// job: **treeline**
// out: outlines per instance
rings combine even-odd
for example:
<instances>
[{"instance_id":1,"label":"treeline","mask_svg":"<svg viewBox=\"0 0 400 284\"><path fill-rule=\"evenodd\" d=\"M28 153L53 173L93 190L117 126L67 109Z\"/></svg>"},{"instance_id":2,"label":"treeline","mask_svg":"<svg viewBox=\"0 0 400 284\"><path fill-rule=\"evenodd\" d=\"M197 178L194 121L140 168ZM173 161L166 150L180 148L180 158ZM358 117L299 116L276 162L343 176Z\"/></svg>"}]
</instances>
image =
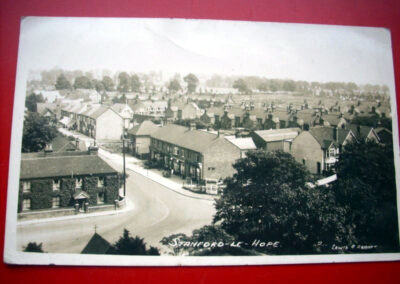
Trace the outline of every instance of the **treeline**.
<instances>
[{"instance_id":1,"label":"treeline","mask_svg":"<svg viewBox=\"0 0 400 284\"><path fill-rule=\"evenodd\" d=\"M250 90L257 90L261 92L274 92L278 91L295 92L305 92L319 89L322 90L328 90L334 92L340 90L351 93L357 91L374 94L380 93L385 94L389 93L389 88L385 85L374 85L370 84L362 85L358 85L353 82L329 82L323 83L319 82L297 81L289 79L272 79L256 76L246 76L242 77L213 75L210 79L206 81L206 87L231 87L236 88L241 92L246 92Z\"/></svg>"}]
</instances>

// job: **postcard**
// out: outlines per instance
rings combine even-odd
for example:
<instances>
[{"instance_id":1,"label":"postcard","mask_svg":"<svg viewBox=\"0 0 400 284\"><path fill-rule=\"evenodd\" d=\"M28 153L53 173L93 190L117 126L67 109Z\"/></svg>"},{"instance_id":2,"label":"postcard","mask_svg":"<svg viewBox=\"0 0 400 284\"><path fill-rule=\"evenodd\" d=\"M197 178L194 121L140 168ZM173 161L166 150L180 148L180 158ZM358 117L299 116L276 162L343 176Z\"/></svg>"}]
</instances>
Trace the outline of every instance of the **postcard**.
<instances>
[{"instance_id":1,"label":"postcard","mask_svg":"<svg viewBox=\"0 0 400 284\"><path fill-rule=\"evenodd\" d=\"M25 17L21 23L10 157L4 261L10 264L48 265L164 266L187 265L244 265L384 261L400 259L399 225L399 141L394 73L390 31L383 28L211 20L133 18L91 18Z\"/></svg>"}]
</instances>

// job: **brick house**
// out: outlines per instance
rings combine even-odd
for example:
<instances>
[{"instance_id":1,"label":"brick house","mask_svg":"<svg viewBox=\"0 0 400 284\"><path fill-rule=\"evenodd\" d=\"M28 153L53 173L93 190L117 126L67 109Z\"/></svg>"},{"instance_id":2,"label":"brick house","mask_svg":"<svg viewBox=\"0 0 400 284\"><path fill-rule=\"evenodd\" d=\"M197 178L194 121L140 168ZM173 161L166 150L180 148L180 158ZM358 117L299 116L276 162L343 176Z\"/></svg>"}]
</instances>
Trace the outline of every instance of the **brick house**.
<instances>
[{"instance_id":1,"label":"brick house","mask_svg":"<svg viewBox=\"0 0 400 284\"><path fill-rule=\"evenodd\" d=\"M221 134L215 134L204 131L172 124L169 124L162 127L151 135L150 152L151 160L158 161L160 166L171 171L175 174L182 176L182 178L190 178L192 181L200 183L210 180L218 180L223 179L234 174L234 170L232 164L241 157L241 149L230 142Z\"/></svg>"},{"instance_id":2,"label":"brick house","mask_svg":"<svg viewBox=\"0 0 400 284\"><path fill-rule=\"evenodd\" d=\"M117 113L113 109L108 106L100 105L95 105L97 106L88 107L86 111L83 112L78 115L78 131L97 140L120 140L122 136L124 127L124 119Z\"/></svg>"},{"instance_id":3,"label":"brick house","mask_svg":"<svg viewBox=\"0 0 400 284\"><path fill-rule=\"evenodd\" d=\"M147 157L150 153L150 136L160 128L151 121L145 121L140 124L127 131L130 142L129 149L132 154L141 158Z\"/></svg>"},{"instance_id":4,"label":"brick house","mask_svg":"<svg viewBox=\"0 0 400 284\"><path fill-rule=\"evenodd\" d=\"M329 171L332 167L337 162L339 154L342 150L342 147L351 141L357 139L351 130L331 127L318 126L312 128L308 131L301 132L292 142L291 151L292 156L300 163L306 166L309 171L314 174L320 174L324 171Z\"/></svg>"},{"instance_id":5,"label":"brick house","mask_svg":"<svg viewBox=\"0 0 400 284\"><path fill-rule=\"evenodd\" d=\"M20 180L18 206L18 212L22 212L34 210L72 208L75 206L80 211L88 211L87 205L91 207L100 205L113 204L119 199L119 186L120 184L118 172L101 159L96 153L89 152L42 153L32 153L22 154L20 173Z\"/></svg>"},{"instance_id":6,"label":"brick house","mask_svg":"<svg viewBox=\"0 0 400 284\"><path fill-rule=\"evenodd\" d=\"M124 126L126 129L130 128L130 124L132 119L133 119L133 111L129 105L127 104L120 103L116 103L111 106L112 109L121 116L124 120Z\"/></svg>"},{"instance_id":7,"label":"brick house","mask_svg":"<svg viewBox=\"0 0 400 284\"><path fill-rule=\"evenodd\" d=\"M207 109L206 109L204 113L200 116L200 120L206 124L213 125L214 125L220 122L220 119L224 113L224 112L223 108L219 107L211 107Z\"/></svg>"},{"instance_id":8,"label":"brick house","mask_svg":"<svg viewBox=\"0 0 400 284\"><path fill-rule=\"evenodd\" d=\"M353 133L358 141L373 141L377 143L380 143L380 139L374 128L370 126L357 125L353 124L348 124L346 129L350 129Z\"/></svg>"}]
</instances>

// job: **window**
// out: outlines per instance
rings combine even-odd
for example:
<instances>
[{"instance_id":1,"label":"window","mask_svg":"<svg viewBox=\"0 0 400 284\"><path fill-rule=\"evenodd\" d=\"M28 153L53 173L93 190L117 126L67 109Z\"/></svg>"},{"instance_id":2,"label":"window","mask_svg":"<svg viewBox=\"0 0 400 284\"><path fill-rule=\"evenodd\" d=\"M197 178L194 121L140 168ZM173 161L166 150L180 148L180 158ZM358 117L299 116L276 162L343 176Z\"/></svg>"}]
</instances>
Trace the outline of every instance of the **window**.
<instances>
[{"instance_id":1,"label":"window","mask_svg":"<svg viewBox=\"0 0 400 284\"><path fill-rule=\"evenodd\" d=\"M75 187L79 189L80 188L82 188L82 178L77 178L76 181L76 186Z\"/></svg>"},{"instance_id":2,"label":"window","mask_svg":"<svg viewBox=\"0 0 400 284\"><path fill-rule=\"evenodd\" d=\"M330 148L328 153L328 157L334 157L336 154L335 148Z\"/></svg>"},{"instance_id":3,"label":"window","mask_svg":"<svg viewBox=\"0 0 400 284\"><path fill-rule=\"evenodd\" d=\"M24 181L23 184L23 192L30 192L31 186L31 182Z\"/></svg>"},{"instance_id":4,"label":"window","mask_svg":"<svg viewBox=\"0 0 400 284\"><path fill-rule=\"evenodd\" d=\"M201 161L201 159L200 155L196 155L196 161L199 162Z\"/></svg>"},{"instance_id":5,"label":"window","mask_svg":"<svg viewBox=\"0 0 400 284\"><path fill-rule=\"evenodd\" d=\"M215 167L208 167L208 171L215 171Z\"/></svg>"},{"instance_id":6,"label":"window","mask_svg":"<svg viewBox=\"0 0 400 284\"><path fill-rule=\"evenodd\" d=\"M100 204L104 203L104 198L105 200L104 196L104 192L98 192L97 197L97 203Z\"/></svg>"},{"instance_id":7,"label":"window","mask_svg":"<svg viewBox=\"0 0 400 284\"><path fill-rule=\"evenodd\" d=\"M53 191L55 191L60 190L60 180L58 179L54 179L53 182Z\"/></svg>"},{"instance_id":8,"label":"window","mask_svg":"<svg viewBox=\"0 0 400 284\"><path fill-rule=\"evenodd\" d=\"M302 163L305 167L306 164L306 160L304 159L302 159Z\"/></svg>"},{"instance_id":9,"label":"window","mask_svg":"<svg viewBox=\"0 0 400 284\"><path fill-rule=\"evenodd\" d=\"M30 210L31 208L31 199L29 198L24 198L23 200L22 209L23 211Z\"/></svg>"},{"instance_id":10,"label":"window","mask_svg":"<svg viewBox=\"0 0 400 284\"><path fill-rule=\"evenodd\" d=\"M59 208L60 206L60 197L58 196L54 197L52 199L52 208Z\"/></svg>"},{"instance_id":11,"label":"window","mask_svg":"<svg viewBox=\"0 0 400 284\"><path fill-rule=\"evenodd\" d=\"M98 177L98 181L97 186L99 187L103 187L105 184L105 177Z\"/></svg>"}]
</instances>

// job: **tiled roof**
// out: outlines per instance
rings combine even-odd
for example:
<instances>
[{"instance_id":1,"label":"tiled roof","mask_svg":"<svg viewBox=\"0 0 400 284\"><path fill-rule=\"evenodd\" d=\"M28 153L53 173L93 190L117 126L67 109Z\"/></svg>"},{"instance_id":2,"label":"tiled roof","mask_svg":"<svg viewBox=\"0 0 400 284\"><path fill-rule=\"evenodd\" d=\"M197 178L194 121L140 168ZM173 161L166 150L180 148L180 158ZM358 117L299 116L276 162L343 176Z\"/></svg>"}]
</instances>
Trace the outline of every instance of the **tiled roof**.
<instances>
[{"instance_id":1,"label":"tiled roof","mask_svg":"<svg viewBox=\"0 0 400 284\"><path fill-rule=\"evenodd\" d=\"M129 107L130 108L127 104L119 103L117 103L111 106L111 107L115 112L119 113L123 111L125 107Z\"/></svg>"},{"instance_id":2,"label":"tiled roof","mask_svg":"<svg viewBox=\"0 0 400 284\"><path fill-rule=\"evenodd\" d=\"M216 134L211 133L199 130L194 130L190 131L188 128L181 126L173 124L169 124L162 127L151 135L151 137L188 149L198 152L203 152L218 138Z\"/></svg>"},{"instance_id":3,"label":"tiled roof","mask_svg":"<svg viewBox=\"0 0 400 284\"><path fill-rule=\"evenodd\" d=\"M337 126L341 120L340 113L332 113L330 114L326 114L322 116L322 118L323 120L328 122L329 124L333 126Z\"/></svg>"},{"instance_id":4,"label":"tiled roof","mask_svg":"<svg viewBox=\"0 0 400 284\"><path fill-rule=\"evenodd\" d=\"M275 117L279 118L279 120L285 121L289 121L290 115L290 114L286 112L288 111L281 111L277 110L277 111L272 112L273 117Z\"/></svg>"},{"instance_id":5,"label":"tiled roof","mask_svg":"<svg viewBox=\"0 0 400 284\"><path fill-rule=\"evenodd\" d=\"M360 125L353 124L349 124L348 123L347 128L351 130L358 140L359 139L366 139L369 134L373 129L373 127Z\"/></svg>"},{"instance_id":6,"label":"tiled roof","mask_svg":"<svg viewBox=\"0 0 400 284\"><path fill-rule=\"evenodd\" d=\"M223 108L219 107L211 107L206 110L208 114L213 115L217 115L221 116L225 113L224 112Z\"/></svg>"},{"instance_id":7,"label":"tiled roof","mask_svg":"<svg viewBox=\"0 0 400 284\"><path fill-rule=\"evenodd\" d=\"M81 175L104 174L116 173L118 172L99 157L100 156L85 154L87 155L78 154L80 155L56 156L49 155L45 157L29 157L25 158L22 154L20 178L23 179L41 178L54 177L61 177L66 176Z\"/></svg>"},{"instance_id":8,"label":"tiled roof","mask_svg":"<svg viewBox=\"0 0 400 284\"><path fill-rule=\"evenodd\" d=\"M75 141L72 141L65 137L60 134L58 134L52 141L51 143L53 152L57 152L66 151L69 149L76 149Z\"/></svg>"},{"instance_id":9,"label":"tiled roof","mask_svg":"<svg viewBox=\"0 0 400 284\"><path fill-rule=\"evenodd\" d=\"M138 136L142 135L150 135L156 131L159 130L159 127L152 122L147 120L145 121L144 121L140 124L136 126L129 130L128 129L128 133L134 135Z\"/></svg>"},{"instance_id":10,"label":"tiled roof","mask_svg":"<svg viewBox=\"0 0 400 284\"><path fill-rule=\"evenodd\" d=\"M110 243L103 238L99 235L99 234L95 233L94 234L85 247L82 251L81 253L84 254L106 254L112 247Z\"/></svg>"},{"instance_id":11,"label":"tiled roof","mask_svg":"<svg viewBox=\"0 0 400 284\"><path fill-rule=\"evenodd\" d=\"M231 138L225 137L226 139L237 147L242 150L254 150L256 149L256 145L254 144L253 139L248 137L244 138Z\"/></svg>"},{"instance_id":12,"label":"tiled roof","mask_svg":"<svg viewBox=\"0 0 400 284\"><path fill-rule=\"evenodd\" d=\"M326 149L327 145L330 146L331 143L333 143L341 145L343 144L346 138L351 131L347 129L340 129L334 130L336 129L332 127L328 127L319 126L315 127L314 127L309 130L310 134L316 139L323 149ZM334 139L334 131L337 131L337 139Z\"/></svg>"},{"instance_id":13,"label":"tiled roof","mask_svg":"<svg viewBox=\"0 0 400 284\"><path fill-rule=\"evenodd\" d=\"M254 131L254 133L267 142L278 141L280 141L288 139L293 139L298 136L301 130L298 128L286 128L284 129L274 129L266 130Z\"/></svg>"}]
</instances>

